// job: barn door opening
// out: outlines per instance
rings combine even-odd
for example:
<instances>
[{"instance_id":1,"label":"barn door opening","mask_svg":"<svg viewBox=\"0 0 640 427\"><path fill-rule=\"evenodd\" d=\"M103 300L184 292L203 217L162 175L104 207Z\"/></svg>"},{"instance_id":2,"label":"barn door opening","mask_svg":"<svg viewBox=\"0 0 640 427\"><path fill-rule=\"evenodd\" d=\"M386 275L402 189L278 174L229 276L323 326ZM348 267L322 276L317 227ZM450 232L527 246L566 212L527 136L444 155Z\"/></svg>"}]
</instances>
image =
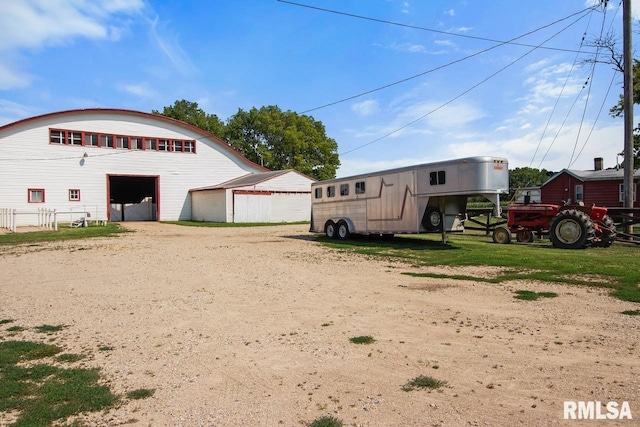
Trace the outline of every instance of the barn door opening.
<instances>
[{"instance_id":1,"label":"barn door opening","mask_svg":"<svg viewBox=\"0 0 640 427\"><path fill-rule=\"evenodd\" d=\"M128 221L155 221L159 219L158 187L158 176L108 175L109 220L113 222Z\"/></svg>"}]
</instances>

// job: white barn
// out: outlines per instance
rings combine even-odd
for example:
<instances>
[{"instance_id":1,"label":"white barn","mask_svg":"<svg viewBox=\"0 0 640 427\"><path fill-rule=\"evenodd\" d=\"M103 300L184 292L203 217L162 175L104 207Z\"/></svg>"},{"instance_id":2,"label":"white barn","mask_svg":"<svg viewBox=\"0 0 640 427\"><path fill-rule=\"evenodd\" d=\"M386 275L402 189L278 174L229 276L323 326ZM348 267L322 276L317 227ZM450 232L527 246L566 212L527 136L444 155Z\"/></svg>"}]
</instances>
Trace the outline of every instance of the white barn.
<instances>
[{"instance_id":1,"label":"white barn","mask_svg":"<svg viewBox=\"0 0 640 427\"><path fill-rule=\"evenodd\" d=\"M0 208L17 210L17 225L36 225L38 209L56 210L59 216L88 212L92 218L114 221L177 220L240 221L227 201L219 206L208 199L209 208L218 211L232 209L222 215L202 215L202 206L193 207L192 189L215 187L241 177L246 180L257 173L256 190L278 194L305 194L310 208L310 186L313 179L292 171L273 172L250 161L219 138L191 125L165 116L120 109L84 109L52 113L25 119L0 127ZM299 221L301 205L286 215L291 204L285 203L281 209L279 197L271 197L271 212L281 212L268 218L283 221ZM249 205L246 212L265 210L259 205ZM246 200L249 204L261 202L257 197Z\"/></svg>"}]
</instances>

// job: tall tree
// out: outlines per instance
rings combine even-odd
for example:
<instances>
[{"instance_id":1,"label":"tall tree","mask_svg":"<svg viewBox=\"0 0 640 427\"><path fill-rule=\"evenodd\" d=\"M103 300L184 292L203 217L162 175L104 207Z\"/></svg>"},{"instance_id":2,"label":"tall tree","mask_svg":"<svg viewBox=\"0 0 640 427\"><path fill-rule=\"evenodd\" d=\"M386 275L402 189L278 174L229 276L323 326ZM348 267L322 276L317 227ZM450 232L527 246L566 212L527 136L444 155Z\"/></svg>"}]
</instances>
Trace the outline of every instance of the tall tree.
<instances>
[{"instance_id":1,"label":"tall tree","mask_svg":"<svg viewBox=\"0 0 640 427\"><path fill-rule=\"evenodd\" d=\"M640 105L640 61L634 59L633 66L633 96L635 105ZM640 124L634 129L634 146L633 150L634 162L634 169L640 169ZM619 103L610 109L610 113L612 117L619 117L623 115L623 107L624 99L622 95L620 95ZM622 156L624 153L620 153Z\"/></svg>"},{"instance_id":2,"label":"tall tree","mask_svg":"<svg viewBox=\"0 0 640 427\"><path fill-rule=\"evenodd\" d=\"M173 106L166 107L165 106L161 114L158 110L152 110L152 114L159 114L179 120L190 124L206 131L216 136L221 137L223 136L225 127L224 123L214 114L208 114L201 109L196 102L190 102L183 99L175 102Z\"/></svg>"},{"instance_id":3,"label":"tall tree","mask_svg":"<svg viewBox=\"0 0 640 427\"><path fill-rule=\"evenodd\" d=\"M539 169L528 167L524 167L520 168L516 168L509 171L509 186L510 184L509 199L513 198L517 189L526 187L539 186L543 184L549 177L549 172L545 169Z\"/></svg>"},{"instance_id":4,"label":"tall tree","mask_svg":"<svg viewBox=\"0 0 640 427\"><path fill-rule=\"evenodd\" d=\"M301 116L294 112L288 111L282 111L278 106L267 106L259 109L253 108L247 112L239 108L237 113L228 119L224 136L225 140L251 160L272 170L287 169L294 169L316 179L321 180L334 178L337 168L340 164L336 141L328 137L323 124L306 115Z\"/></svg>"}]
</instances>

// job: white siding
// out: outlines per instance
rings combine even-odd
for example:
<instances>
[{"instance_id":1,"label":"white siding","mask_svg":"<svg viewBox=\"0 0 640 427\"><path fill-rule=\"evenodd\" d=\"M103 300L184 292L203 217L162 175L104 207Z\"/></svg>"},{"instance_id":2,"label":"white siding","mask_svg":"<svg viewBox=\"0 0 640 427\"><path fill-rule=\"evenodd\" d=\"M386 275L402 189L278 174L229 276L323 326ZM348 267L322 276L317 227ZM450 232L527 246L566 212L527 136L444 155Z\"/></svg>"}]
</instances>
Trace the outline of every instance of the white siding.
<instances>
[{"instance_id":1,"label":"white siding","mask_svg":"<svg viewBox=\"0 0 640 427\"><path fill-rule=\"evenodd\" d=\"M223 189L217 190L195 191L191 193L192 202L193 221L218 222L227 222L227 205L226 201L227 197L227 192Z\"/></svg>"},{"instance_id":2,"label":"white siding","mask_svg":"<svg viewBox=\"0 0 640 427\"><path fill-rule=\"evenodd\" d=\"M311 195L308 193L274 193L272 196L272 206L270 222L292 222L309 221L311 213Z\"/></svg>"},{"instance_id":3,"label":"white siding","mask_svg":"<svg viewBox=\"0 0 640 427\"><path fill-rule=\"evenodd\" d=\"M122 111L110 112L102 110L88 113L80 111L47 115L4 127L0 132L0 207L36 212L37 208L64 210L85 208L93 212L91 217L105 218L109 203L107 199L107 175L157 176L159 181L159 220L190 220L192 216L189 189L220 183L253 172L262 171L258 166L254 166L197 130L168 120L147 115L131 114ZM179 153L58 145L49 143L49 128L173 139L196 140L196 153ZM26 191L30 188L45 188L45 203L28 203ZM82 199L78 202L69 202L68 189L80 189ZM82 157L86 151L88 157Z\"/></svg>"}]
</instances>

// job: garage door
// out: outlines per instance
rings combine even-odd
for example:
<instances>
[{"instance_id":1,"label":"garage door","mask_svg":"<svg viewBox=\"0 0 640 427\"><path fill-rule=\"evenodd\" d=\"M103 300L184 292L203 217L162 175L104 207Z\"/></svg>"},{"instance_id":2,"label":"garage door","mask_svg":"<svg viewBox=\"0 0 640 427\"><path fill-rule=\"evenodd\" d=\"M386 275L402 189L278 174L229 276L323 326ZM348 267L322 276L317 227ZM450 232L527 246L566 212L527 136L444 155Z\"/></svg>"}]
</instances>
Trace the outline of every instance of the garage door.
<instances>
[{"instance_id":1,"label":"garage door","mask_svg":"<svg viewBox=\"0 0 640 427\"><path fill-rule=\"evenodd\" d=\"M272 200L270 192L234 192L234 223L253 222L269 222L271 217L271 204Z\"/></svg>"}]
</instances>

